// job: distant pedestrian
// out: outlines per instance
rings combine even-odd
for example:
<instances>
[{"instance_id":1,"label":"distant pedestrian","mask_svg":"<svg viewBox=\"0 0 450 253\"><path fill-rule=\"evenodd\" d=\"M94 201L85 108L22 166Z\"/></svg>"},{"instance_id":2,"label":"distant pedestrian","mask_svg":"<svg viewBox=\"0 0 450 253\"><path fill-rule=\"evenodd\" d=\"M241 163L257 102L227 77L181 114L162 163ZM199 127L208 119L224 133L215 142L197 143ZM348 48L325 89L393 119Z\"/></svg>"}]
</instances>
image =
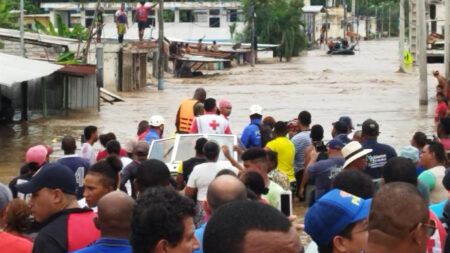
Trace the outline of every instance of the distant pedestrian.
<instances>
[{"instance_id":1,"label":"distant pedestrian","mask_svg":"<svg viewBox=\"0 0 450 253\"><path fill-rule=\"evenodd\" d=\"M139 141L134 147L133 152L134 156L134 160L129 164L121 171L121 175L120 180L121 189L125 189L127 183L133 184L137 176L138 167L139 167L141 163L147 160L149 149L149 144L145 141ZM131 186L129 190L128 187L126 189L129 195L133 196L135 198L137 195L135 189Z\"/></svg>"},{"instance_id":2,"label":"distant pedestrian","mask_svg":"<svg viewBox=\"0 0 450 253\"><path fill-rule=\"evenodd\" d=\"M436 100L437 104L435 108L435 112L434 117L435 124L437 124L440 118L445 117L445 116L447 112L447 101L444 94L442 92L438 92L436 95Z\"/></svg>"},{"instance_id":3,"label":"distant pedestrian","mask_svg":"<svg viewBox=\"0 0 450 253\"><path fill-rule=\"evenodd\" d=\"M41 223L43 226L34 242L33 253L46 253L50 252L59 253L63 253L80 249L92 243L101 236L94 224L93 219L96 216L92 210L79 208L76 197L76 182L75 177L70 169L63 165L55 163L49 163L44 166L30 181L16 186L18 191L24 193L32 193L32 197L29 201L32 213L36 221Z\"/></svg>"},{"instance_id":4,"label":"distant pedestrian","mask_svg":"<svg viewBox=\"0 0 450 253\"><path fill-rule=\"evenodd\" d=\"M206 99L204 104L205 114L195 118L190 129L189 133L218 134L231 134L231 130L230 130L228 122L224 117L217 115L216 110L217 112L216 101L213 97Z\"/></svg>"},{"instance_id":5,"label":"distant pedestrian","mask_svg":"<svg viewBox=\"0 0 450 253\"><path fill-rule=\"evenodd\" d=\"M144 140L146 135L147 135L150 130L150 126L148 121L144 120L143 120L139 122L138 127L137 135L138 137L138 141Z\"/></svg>"},{"instance_id":6,"label":"distant pedestrian","mask_svg":"<svg viewBox=\"0 0 450 253\"><path fill-rule=\"evenodd\" d=\"M222 116L229 121L229 116L231 115L232 107L231 102L227 99L221 99L219 102L219 107L220 115Z\"/></svg>"},{"instance_id":7,"label":"distant pedestrian","mask_svg":"<svg viewBox=\"0 0 450 253\"><path fill-rule=\"evenodd\" d=\"M148 26L147 22L149 11L150 10L154 8L158 3L158 2L154 4L151 6L145 6L146 2L147 1L140 1L140 5L136 7L135 12L135 16L133 20L137 21L138 22L139 36L139 40L142 41L143 39L145 28L149 27Z\"/></svg>"},{"instance_id":8,"label":"distant pedestrian","mask_svg":"<svg viewBox=\"0 0 450 253\"><path fill-rule=\"evenodd\" d=\"M305 151L307 147L311 145L311 140L310 135L311 131L310 127L311 121L311 114L307 111L301 111L298 116L300 133L296 134L291 140L294 145L295 149L295 156L294 163L295 177L297 185L295 192L298 196L300 185L303 179L305 166Z\"/></svg>"},{"instance_id":9,"label":"distant pedestrian","mask_svg":"<svg viewBox=\"0 0 450 253\"><path fill-rule=\"evenodd\" d=\"M83 158L87 159L90 163L90 165L93 165L96 161L95 151L93 148L94 143L97 142L98 138L98 131L96 126L89 126L84 129L84 138L85 142L83 144L81 148L80 155Z\"/></svg>"},{"instance_id":10,"label":"distant pedestrian","mask_svg":"<svg viewBox=\"0 0 450 253\"><path fill-rule=\"evenodd\" d=\"M177 133L188 133L190 130L193 122L195 118L194 110L194 106L200 103L204 103L206 98L206 92L204 88L197 88L194 93L192 99L184 99L179 107L177 114L175 123L177 131ZM188 48L188 43L186 45ZM187 49L186 52L188 54Z\"/></svg>"},{"instance_id":11,"label":"distant pedestrian","mask_svg":"<svg viewBox=\"0 0 450 253\"><path fill-rule=\"evenodd\" d=\"M117 30L118 35L118 39L119 43L122 43L124 38L124 36L128 27L128 18L126 12L126 8L125 3L122 3L120 8L115 14L115 19Z\"/></svg>"},{"instance_id":12,"label":"distant pedestrian","mask_svg":"<svg viewBox=\"0 0 450 253\"><path fill-rule=\"evenodd\" d=\"M260 130L261 125L262 113L263 108L259 105L255 104L250 107L250 124L246 126L242 132L242 134L240 140L245 147L247 148L258 147L262 147L261 128Z\"/></svg>"},{"instance_id":13,"label":"distant pedestrian","mask_svg":"<svg viewBox=\"0 0 450 253\"><path fill-rule=\"evenodd\" d=\"M63 156L56 162L66 166L74 173L77 184L77 189L76 193L78 200L83 198L84 186L84 177L87 173L89 166L89 161L85 159L80 157L75 153L76 149L76 142L74 138L70 135L65 135L62 140L61 147L64 152L64 156Z\"/></svg>"},{"instance_id":14,"label":"distant pedestrian","mask_svg":"<svg viewBox=\"0 0 450 253\"><path fill-rule=\"evenodd\" d=\"M449 85L445 78L441 75L440 75L439 71L434 71L432 72L433 76L437 79L438 83L439 86L440 84L443 88L443 93L448 99L450 96L450 88L449 90L448 85Z\"/></svg>"},{"instance_id":15,"label":"distant pedestrian","mask_svg":"<svg viewBox=\"0 0 450 253\"><path fill-rule=\"evenodd\" d=\"M113 140L117 140L117 139L114 133L110 132L106 134L101 134L98 139L99 139L100 143L105 149L98 152L96 157L96 161L98 161L107 157L108 155L108 151L106 150L106 146L109 141ZM119 154L122 157L127 156L127 153L125 149L121 148Z\"/></svg>"},{"instance_id":16,"label":"distant pedestrian","mask_svg":"<svg viewBox=\"0 0 450 253\"><path fill-rule=\"evenodd\" d=\"M101 231L101 237L92 245L74 252L75 253L93 253L102 252L125 253L132 253L131 245L129 243L129 239L131 232L131 222L130 222L134 205L133 199L124 193L119 191L115 191L107 194L100 199L98 203L98 217L94 218L95 225Z\"/></svg>"}]
</instances>

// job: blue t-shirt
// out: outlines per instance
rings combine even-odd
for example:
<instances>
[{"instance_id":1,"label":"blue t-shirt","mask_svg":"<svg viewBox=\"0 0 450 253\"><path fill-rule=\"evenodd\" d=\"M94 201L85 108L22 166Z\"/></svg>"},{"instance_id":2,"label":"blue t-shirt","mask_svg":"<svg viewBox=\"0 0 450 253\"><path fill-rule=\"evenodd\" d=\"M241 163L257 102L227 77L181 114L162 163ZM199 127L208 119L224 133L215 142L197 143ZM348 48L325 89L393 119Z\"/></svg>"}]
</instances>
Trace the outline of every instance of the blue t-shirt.
<instances>
[{"instance_id":1,"label":"blue t-shirt","mask_svg":"<svg viewBox=\"0 0 450 253\"><path fill-rule=\"evenodd\" d=\"M86 159L82 158L77 155L66 155L61 158L56 162L58 163L67 166L74 173L77 185L76 195L78 200L83 198L84 187L84 183L83 181L88 169L90 165L89 161Z\"/></svg>"},{"instance_id":2,"label":"blue t-shirt","mask_svg":"<svg viewBox=\"0 0 450 253\"><path fill-rule=\"evenodd\" d=\"M243 131L240 139L243 145L247 148L257 147L261 147L261 136L260 129L258 125L261 125L261 120L259 119L253 119L250 124L245 127Z\"/></svg>"},{"instance_id":3,"label":"blue t-shirt","mask_svg":"<svg viewBox=\"0 0 450 253\"><path fill-rule=\"evenodd\" d=\"M96 243L92 245L82 249L75 251L71 252L74 253L132 253L132 249L129 243L129 240L127 239L104 238L99 238L96 242Z\"/></svg>"},{"instance_id":4,"label":"blue t-shirt","mask_svg":"<svg viewBox=\"0 0 450 253\"><path fill-rule=\"evenodd\" d=\"M307 168L308 178L314 180L315 184L315 199L319 198L327 192L328 192L331 186L331 182L334 177L340 172L345 161L344 157L334 157L316 162Z\"/></svg>"},{"instance_id":5,"label":"blue t-shirt","mask_svg":"<svg viewBox=\"0 0 450 253\"><path fill-rule=\"evenodd\" d=\"M151 146L152 141L155 140L160 139L160 138L159 134L155 131L156 130L152 128L145 137L145 141L147 141Z\"/></svg>"},{"instance_id":6,"label":"blue t-shirt","mask_svg":"<svg viewBox=\"0 0 450 253\"><path fill-rule=\"evenodd\" d=\"M390 159L397 156L395 149L388 145L379 143L375 140L367 140L362 143L362 147L366 149L372 149L373 151L367 155L368 163L365 172L370 175L373 179L377 179L381 177L381 169L387 162Z\"/></svg>"},{"instance_id":7,"label":"blue t-shirt","mask_svg":"<svg viewBox=\"0 0 450 253\"><path fill-rule=\"evenodd\" d=\"M291 141L294 145L295 149L294 168L295 172L297 172L303 170L305 165L304 164L304 152L307 147L311 145L310 130L306 130L308 131L303 131L297 134L293 137L292 137Z\"/></svg>"},{"instance_id":8,"label":"blue t-shirt","mask_svg":"<svg viewBox=\"0 0 450 253\"><path fill-rule=\"evenodd\" d=\"M208 223L204 223L204 224L200 226L200 227L196 229L194 233L200 244L200 248L196 250L193 251L193 253L203 253L202 245L203 237L205 231L206 225Z\"/></svg>"}]
</instances>

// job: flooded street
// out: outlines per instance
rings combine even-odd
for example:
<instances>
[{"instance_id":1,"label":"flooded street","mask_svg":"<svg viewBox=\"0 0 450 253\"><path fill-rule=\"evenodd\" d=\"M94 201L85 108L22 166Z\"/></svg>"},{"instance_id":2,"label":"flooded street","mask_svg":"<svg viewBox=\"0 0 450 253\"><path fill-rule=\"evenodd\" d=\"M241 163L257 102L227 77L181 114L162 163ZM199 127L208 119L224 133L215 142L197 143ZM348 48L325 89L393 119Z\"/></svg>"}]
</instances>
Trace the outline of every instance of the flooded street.
<instances>
[{"instance_id":1,"label":"flooded street","mask_svg":"<svg viewBox=\"0 0 450 253\"><path fill-rule=\"evenodd\" d=\"M102 104L101 112L70 112L68 117L64 116L34 120L25 123L8 126L0 126L0 182L7 183L17 172L24 160L24 155L29 145L44 144L52 146L55 150L52 160L61 155L60 142L63 135L70 134L80 136L84 127L91 124L99 127L99 133L114 132L120 141L124 142L127 138L135 137L138 123L154 114L161 114L166 120L165 136L170 135L174 130L175 117L179 104L183 98L192 96L196 87L205 87L209 96L217 99L228 98L232 103L233 109L230 120L232 133L239 134L248 122L248 107L253 104L263 105L265 115L273 116L277 120L289 120L296 117L301 110L311 111L313 124L320 124L324 127L326 140L331 138L331 123L335 121L342 115L351 115L355 125L360 124L369 117L378 121L381 133L379 140L390 144L397 149L407 144L415 131L421 130L431 137L433 133L434 94L436 82L429 74L429 91L430 102L428 106L418 106L418 75L412 70L407 74L396 73L398 67L397 40L360 42L360 51L354 56L329 56L322 50L309 51L305 56L296 58L289 62L278 63L277 59L262 58L256 67L242 66L223 71L209 72L207 76L197 78L183 79L165 78L165 90L159 91L152 85L138 92L120 93L126 102L111 104ZM435 69L443 71L442 65L429 65L429 73ZM303 217L304 209L296 204L296 213ZM100 149L98 142L94 148Z\"/></svg>"}]
</instances>

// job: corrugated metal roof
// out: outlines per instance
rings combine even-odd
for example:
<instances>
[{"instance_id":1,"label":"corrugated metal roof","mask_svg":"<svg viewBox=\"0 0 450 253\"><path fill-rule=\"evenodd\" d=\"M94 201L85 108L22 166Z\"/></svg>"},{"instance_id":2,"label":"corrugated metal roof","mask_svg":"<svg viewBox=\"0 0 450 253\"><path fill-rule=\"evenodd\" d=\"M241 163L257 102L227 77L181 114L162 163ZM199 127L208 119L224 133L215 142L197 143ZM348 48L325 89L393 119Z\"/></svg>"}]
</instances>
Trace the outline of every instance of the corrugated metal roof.
<instances>
[{"instance_id":1,"label":"corrugated metal roof","mask_svg":"<svg viewBox=\"0 0 450 253\"><path fill-rule=\"evenodd\" d=\"M74 39L67 38L55 36L45 35L37 33L25 32L24 35L25 43L35 44L39 44L45 46L63 46L67 47L72 44L78 43L78 41ZM0 38L8 40L16 40L16 41L20 40L20 30L8 29L0 28Z\"/></svg>"},{"instance_id":2,"label":"corrugated metal roof","mask_svg":"<svg viewBox=\"0 0 450 253\"><path fill-rule=\"evenodd\" d=\"M58 70L64 66L49 63L45 61L32 60L21 57L0 53L0 85L12 86L13 84L38 78L42 77L47 76Z\"/></svg>"},{"instance_id":3,"label":"corrugated metal roof","mask_svg":"<svg viewBox=\"0 0 450 253\"><path fill-rule=\"evenodd\" d=\"M317 13L322 11L323 10L323 6L321 5L313 5L309 6L304 6L302 9L303 12L306 13Z\"/></svg>"},{"instance_id":4,"label":"corrugated metal roof","mask_svg":"<svg viewBox=\"0 0 450 253\"><path fill-rule=\"evenodd\" d=\"M77 76L88 76L92 75L96 73L96 66L94 65L90 65L84 64L86 65L78 65L73 64L69 65L63 65L62 68L58 70L58 73L60 73Z\"/></svg>"}]
</instances>

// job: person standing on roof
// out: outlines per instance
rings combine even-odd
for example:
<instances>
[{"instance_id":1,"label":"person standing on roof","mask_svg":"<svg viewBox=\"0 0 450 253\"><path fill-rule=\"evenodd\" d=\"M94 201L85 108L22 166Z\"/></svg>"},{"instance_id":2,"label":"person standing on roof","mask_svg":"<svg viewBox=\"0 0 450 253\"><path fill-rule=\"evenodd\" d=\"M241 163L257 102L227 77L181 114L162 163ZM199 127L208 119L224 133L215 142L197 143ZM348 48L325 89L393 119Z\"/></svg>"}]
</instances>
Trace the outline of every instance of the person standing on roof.
<instances>
[{"instance_id":1,"label":"person standing on roof","mask_svg":"<svg viewBox=\"0 0 450 253\"><path fill-rule=\"evenodd\" d=\"M194 110L194 106L199 103L203 103L205 101L206 97L206 92L204 88L197 88L192 99L184 99L181 104L178 110L175 123L176 125L177 133L184 134L182 133L187 133L190 131L192 123L193 122L195 117Z\"/></svg>"},{"instance_id":2,"label":"person standing on roof","mask_svg":"<svg viewBox=\"0 0 450 253\"><path fill-rule=\"evenodd\" d=\"M151 145L151 144L153 140L161 139L163 135L164 127L164 119L162 116L158 115L155 115L151 117L149 122L150 128L150 130L148 134L146 135L145 140L146 141Z\"/></svg>"},{"instance_id":3,"label":"person standing on roof","mask_svg":"<svg viewBox=\"0 0 450 253\"><path fill-rule=\"evenodd\" d=\"M142 41L143 39L144 32L146 27L148 27L147 18L148 18L149 10L153 9L158 3L156 3L151 6L145 6L146 1L140 1L140 5L136 7L135 12L134 20L138 22L139 36L139 41Z\"/></svg>"},{"instance_id":4,"label":"person standing on roof","mask_svg":"<svg viewBox=\"0 0 450 253\"><path fill-rule=\"evenodd\" d=\"M228 121L223 117L217 114L216 100L213 98L206 99L204 104L205 114L195 118L189 133L195 133L218 134L231 134L230 127L229 129Z\"/></svg>"},{"instance_id":5,"label":"person standing on roof","mask_svg":"<svg viewBox=\"0 0 450 253\"><path fill-rule=\"evenodd\" d=\"M96 42L99 43L101 43L102 31L104 24L104 8L100 6L98 10L97 17L96 15L97 23L96 38Z\"/></svg>"},{"instance_id":6,"label":"person standing on roof","mask_svg":"<svg viewBox=\"0 0 450 253\"><path fill-rule=\"evenodd\" d=\"M262 115L262 107L259 105L255 104L250 107L250 124L245 127L243 131L240 139L242 143L246 148L257 147L261 147L261 131L260 131Z\"/></svg>"},{"instance_id":7,"label":"person standing on roof","mask_svg":"<svg viewBox=\"0 0 450 253\"><path fill-rule=\"evenodd\" d=\"M122 3L120 8L115 14L115 20L117 28L118 38L119 43L122 43L123 41L124 35L126 32L128 25L128 18L125 10L126 8L125 3Z\"/></svg>"}]
</instances>

